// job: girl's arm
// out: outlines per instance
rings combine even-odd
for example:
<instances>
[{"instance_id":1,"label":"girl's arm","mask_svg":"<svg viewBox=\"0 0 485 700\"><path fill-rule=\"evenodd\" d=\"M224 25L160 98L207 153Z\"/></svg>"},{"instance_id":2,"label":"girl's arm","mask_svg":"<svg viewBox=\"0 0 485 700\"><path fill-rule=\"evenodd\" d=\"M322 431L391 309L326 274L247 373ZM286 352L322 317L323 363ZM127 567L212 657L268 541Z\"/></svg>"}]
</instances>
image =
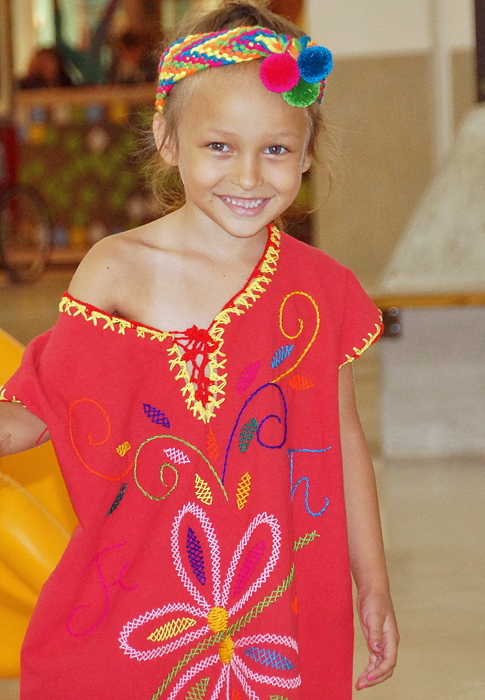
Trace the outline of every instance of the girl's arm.
<instances>
[{"instance_id":1,"label":"girl's arm","mask_svg":"<svg viewBox=\"0 0 485 700\"><path fill-rule=\"evenodd\" d=\"M380 683L390 677L396 664L399 636L389 589L389 585L382 536L375 478L372 463L358 415L355 398L352 365L347 363L339 370L339 406L344 482L351 570L358 591L357 606L360 622L369 650L369 663L357 680L356 686L358 690Z\"/></svg>"},{"instance_id":2,"label":"girl's arm","mask_svg":"<svg viewBox=\"0 0 485 700\"><path fill-rule=\"evenodd\" d=\"M44 443L50 439L46 424L36 416L30 412L20 404L6 401L0 401L0 457L17 453L31 448Z\"/></svg>"}]
</instances>

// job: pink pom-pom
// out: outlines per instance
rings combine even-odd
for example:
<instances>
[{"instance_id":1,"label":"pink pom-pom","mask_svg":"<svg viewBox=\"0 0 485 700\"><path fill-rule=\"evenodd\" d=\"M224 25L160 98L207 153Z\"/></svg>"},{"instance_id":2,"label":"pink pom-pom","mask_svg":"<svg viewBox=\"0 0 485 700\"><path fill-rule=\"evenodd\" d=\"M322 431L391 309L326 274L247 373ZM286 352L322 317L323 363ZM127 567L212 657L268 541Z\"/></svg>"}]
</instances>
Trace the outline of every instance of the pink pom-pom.
<instances>
[{"instance_id":1,"label":"pink pom-pom","mask_svg":"<svg viewBox=\"0 0 485 700\"><path fill-rule=\"evenodd\" d=\"M299 81L300 75L297 61L288 53L281 53L277 54L271 54L264 59L261 65L260 72L260 76L263 83L268 90L281 93L292 89Z\"/></svg>"}]
</instances>

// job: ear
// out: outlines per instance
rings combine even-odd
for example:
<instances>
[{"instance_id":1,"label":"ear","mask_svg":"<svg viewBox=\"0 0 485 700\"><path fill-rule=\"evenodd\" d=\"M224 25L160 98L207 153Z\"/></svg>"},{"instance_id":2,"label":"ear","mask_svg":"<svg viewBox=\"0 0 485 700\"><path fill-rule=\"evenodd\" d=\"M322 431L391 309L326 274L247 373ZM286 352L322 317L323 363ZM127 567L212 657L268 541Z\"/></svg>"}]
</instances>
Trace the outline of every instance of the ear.
<instances>
[{"instance_id":1,"label":"ear","mask_svg":"<svg viewBox=\"0 0 485 700\"><path fill-rule=\"evenodd\" d=\"M169 166L177 166L177 157L175 144L173 143L173 139L166 140L165 136L166 132L166 121L163 115L157 112L154 116L152 125L154 138L155 139L156 147L160 155Z\"/></svg>"},{"instance_id":2,"label":"ear","mask_svg":"<svg viewBox=\"0 0 485 700\"><path fill-rule=\"evenodd\" d=\"M301 172L304 173L308 171L312 163L313 159L311 155L307 153L303 157L302 161Z\"/></svg>"}]
</instances>

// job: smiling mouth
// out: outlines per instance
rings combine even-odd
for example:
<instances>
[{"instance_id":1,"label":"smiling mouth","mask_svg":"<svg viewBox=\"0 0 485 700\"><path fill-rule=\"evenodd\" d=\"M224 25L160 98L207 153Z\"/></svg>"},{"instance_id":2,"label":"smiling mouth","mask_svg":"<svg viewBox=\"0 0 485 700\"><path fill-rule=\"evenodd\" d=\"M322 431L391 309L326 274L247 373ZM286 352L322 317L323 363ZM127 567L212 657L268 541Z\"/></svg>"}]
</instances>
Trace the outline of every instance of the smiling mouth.
<instances>
[{"instance_id":1,"label":"smiling mouth","mask_svg":"<svg viewBox=\"0 0 485 700\"><path fill-rule=\"evenodd\" d=\"M221 196L222 200L234 206L241 207L247 209L253 209L259 207L267 200L262 198L260 199L245 199L233 198L225 196Z\"/></svg>"},{"instance_id":2,"label":"smiling mouth","mask_svg":"<svg viewBox=\"0 0 485 700\"><path fill-rule=\"evenodd\" d=\"M239 215L246 216L257 216L263 211L270 199L271 198L241 198L219 195L219 198L230 210Z\"/></svg>"}]
</instances>

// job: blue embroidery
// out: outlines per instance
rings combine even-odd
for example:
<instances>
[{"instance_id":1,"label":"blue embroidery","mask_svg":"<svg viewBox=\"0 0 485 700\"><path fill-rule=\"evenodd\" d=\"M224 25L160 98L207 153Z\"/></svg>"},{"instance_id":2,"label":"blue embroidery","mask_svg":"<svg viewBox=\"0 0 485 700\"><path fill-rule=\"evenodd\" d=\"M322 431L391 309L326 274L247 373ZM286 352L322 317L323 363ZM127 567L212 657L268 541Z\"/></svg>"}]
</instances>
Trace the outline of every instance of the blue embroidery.
<instances>
[{"instance_id":1,"label":"blue embroidery","mask_svg":"<svg viewBox=\"0 0 485 700\"><path fill-rule=\"evenodd\" d=\"M292 501L296 490L301 483L305 481L305 507L308 513L313 517L317 517L323 514L329 505L329 499L325 496L325 504L321 510L317 512L314 512L310 509L308 501L309 485L309 477L304 476L299 479L296 484L293 484L293 461L295 453L323 453L331 449L331 445L327 448L314 450L308 449L289 449L287 453L290 458L290 478L291 496Z\"/></svg>"},{"instance_id":2,"label":"blue embroidery","mask_svg":"<svg viewBox=\"0 0 485 700\"><path fill-rule=\"evenodd\" d=\"M288 658L273 650L253 646L248 648L244 649L244 654L260 664L268 666L277 669L290 670L294 668L294 666Z\"/></svg>"},{"instance_id":3,"label":"blue embroidery","mask_svg":"<svg viewBox=\"0 0 485 700\"><path fill-rule=\"evenodd\" d=\"M246 407L255 396L265 389L269 387L275 388L280 394L283 403L284 415L283 424L280 417L273 414L267 416L260 422L256 433L259 444L264 447L270 449L279 449L285 444L287 436L287 416L288 414L286 401L282 390L279 385L269 382L258 388L245 402L238 416L230 437L225 456L224 465L221 481L224 484L229 453L235 433L242 415ZM271 418L275 418L278 422L284 426L284 434L281 443L276 445L269 445L263 442L260 437L260 432L265 422Z\"/></svg>"},{"instance_id":4,"label":"blue embroidery","mask_svg":"<svg viewBox=\"0 0 485 700\"><path fill-rule=\"evenodd\" d=\"M293 351L294 345L286 345L279 348L275 353L271 361L271 367L274 369L278 367L291 353Z\"/></svg>"}]
</instances>

